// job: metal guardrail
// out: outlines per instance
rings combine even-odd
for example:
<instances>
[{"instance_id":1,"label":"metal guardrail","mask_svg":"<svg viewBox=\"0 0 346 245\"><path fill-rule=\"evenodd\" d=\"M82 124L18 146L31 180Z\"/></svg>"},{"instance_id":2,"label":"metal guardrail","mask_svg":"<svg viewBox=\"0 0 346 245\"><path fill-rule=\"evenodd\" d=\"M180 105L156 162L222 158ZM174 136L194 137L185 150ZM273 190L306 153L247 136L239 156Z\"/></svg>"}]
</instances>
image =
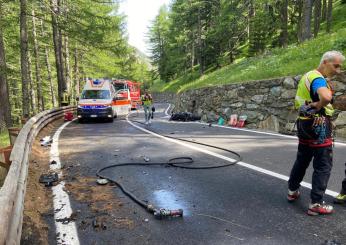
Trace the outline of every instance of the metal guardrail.
<instances>
[{"instance_id":1,"label":"metal guardrail","mask_svg":"<svg viewBox=\"0 0 346 245\"><path fill-rule=\"evenodd\" d=\"M22 228L24 205L28 172L29 158L30 151L35 138L42 128L51 122L62 116L64 112L76 110L76 108L72 106L68 106L42 112L31 118L24 126L21 130L17 138L11 153L10 160L12 162L4 183L0 190L0 245L9 245L20 244Z\"/></svg>"}]
</instances>

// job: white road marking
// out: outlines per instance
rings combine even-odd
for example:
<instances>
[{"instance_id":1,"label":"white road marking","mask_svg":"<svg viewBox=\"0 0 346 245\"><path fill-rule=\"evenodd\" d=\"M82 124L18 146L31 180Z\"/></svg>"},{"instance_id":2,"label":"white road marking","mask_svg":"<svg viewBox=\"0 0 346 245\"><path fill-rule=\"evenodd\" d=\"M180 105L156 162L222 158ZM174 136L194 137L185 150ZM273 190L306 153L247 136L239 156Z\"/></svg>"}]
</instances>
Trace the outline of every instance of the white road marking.
<instances>
[{"instance_id":1,"label":"white road marking","mask_svg":"<svg viewBox=\"0 0 346 245\"><path fill-rule=\"evenodd\" d=\"M62 181L52 188L53 196L54 215L56 230L56 234L60 234L57 237L57 244L61 244L78 245L80 244L77 230L75 222L71 221L64 225L62 222L58 222L55 220L60 219L68 218L72 215L72 210L68 194L64 191L65 183L66 182ZM51 164L50 169L59 174L59 179L62 175L61 166L61 161L60 163L58 144L60 134L65 127L72 122L66 122L57 130L53 137L53 142L51 146L50 157L50 162L54 160L57 164Z\"/></svg>"},{"instance_id":2,"label":"white road marking","mask_svg":"<svg viewBox=\"0 0 346 245\"><path fill-rule=\"evenodd\" d=\"M194 145L193 145L166 137L153 132L143 128L131 122L127 116L127 122L136 128L142 131L152 135L166 140L175 143L189 148L215 157L222 159L229 162L235 162L236 160L217 153L204 149L198 147ZM288 181L289 177L269 170L259 167L240 161L240 162L235 163L239 165L253 170L285 181ZM334 197L338 195L338 193L334 191L330 190L326 190L326 194L331 196ZM301 182L301 186L311 189L311 184L306 182Z\"/></svg>"},{"instance_id":3,"label":"white road marking","mask_svg":"<svg viewBox=\"0 0 346 245\"><path fill-rule=\"evenodd\" d=\"M297 136L293 136L280 134L278 133L266 132L254 130L243 128L239 128L227 126L212 124L212 127L216 127L223 128L230 130L234 130L239 131L249 132L266 135L276 136L284 138L298 139ZM194 124L210 125L208 124L210 123L198 122L181 122L185 124L187 123ZM335 141L334 144L337 145L342 146L346 146L346 143L340 142ZM169 106L171 105L170 103Z\"/></svg>"},{"instance_id":4,"label":"white road marking","mask_svg":"<svg viewBox=\"0 0 346 245\"><path fill-rule=\"evenodd\" d=\"M167 116L171 116L168 114L168 110L169 110L171 106L170 102L169 105L167 109L165 111L165 115Z\"/></svg>"}]
</instances>

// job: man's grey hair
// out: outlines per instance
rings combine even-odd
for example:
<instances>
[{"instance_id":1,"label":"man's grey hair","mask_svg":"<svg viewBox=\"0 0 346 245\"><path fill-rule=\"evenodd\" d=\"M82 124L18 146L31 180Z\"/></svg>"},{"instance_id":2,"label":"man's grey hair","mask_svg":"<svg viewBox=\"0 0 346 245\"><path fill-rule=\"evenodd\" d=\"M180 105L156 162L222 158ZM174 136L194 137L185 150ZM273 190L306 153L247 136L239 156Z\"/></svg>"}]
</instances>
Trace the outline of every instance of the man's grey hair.
<instances>
[{"instance_id":1,"label":"man's grey hair","mask_svg":"<svg viewBox=\"0 0 346 245\"><path fill-rule=\"evenodd\" d=\"M345 59L345 58L341 52L333 50L334 51L327 51L327 52L323 54L320 64L321 66L325 60L329 61L333 61L336 58L340 58L342 63Z\"/></svg>"}]
</instances>

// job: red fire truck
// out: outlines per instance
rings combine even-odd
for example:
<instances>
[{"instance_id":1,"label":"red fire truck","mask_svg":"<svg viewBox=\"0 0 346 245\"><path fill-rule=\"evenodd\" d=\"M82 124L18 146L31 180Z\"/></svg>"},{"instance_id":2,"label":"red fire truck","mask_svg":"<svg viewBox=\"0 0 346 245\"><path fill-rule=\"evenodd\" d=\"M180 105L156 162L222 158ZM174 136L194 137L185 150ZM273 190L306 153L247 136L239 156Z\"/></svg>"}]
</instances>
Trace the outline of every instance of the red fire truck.
<instances>
[{"instance_id":1,"label":"red fire truck","mask_svg":"<svg viewBox=\"0 0 346 245\"><path fill-rule=\"evenodd\" d=\"M140 82L136 82L128 80L120 79L113 79L112 81L115 91L119 91L117 96L127 97L127 94L125 94L127 89L130 91L131 104L131 108L134 109L139 105L141 104L140 84L142 84ZM122 92L120 91L118 90L122 90L125 92Z\"/></svg>"}]
</instances>

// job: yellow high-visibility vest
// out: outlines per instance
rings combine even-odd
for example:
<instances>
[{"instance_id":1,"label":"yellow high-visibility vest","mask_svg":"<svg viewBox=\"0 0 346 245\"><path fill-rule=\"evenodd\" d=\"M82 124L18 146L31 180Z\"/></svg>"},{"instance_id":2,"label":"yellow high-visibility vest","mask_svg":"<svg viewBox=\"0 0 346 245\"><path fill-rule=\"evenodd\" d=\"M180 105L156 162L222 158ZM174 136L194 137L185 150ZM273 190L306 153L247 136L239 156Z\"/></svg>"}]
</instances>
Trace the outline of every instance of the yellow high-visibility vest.
<instances>
[{"instance_id":1,"label":"yellow high-visibility vest","mask_svg":"<svg viewBox=\"0 0 346 245\"><path fill-rule=\"evenodd\" d=\"M312 102L312 99L310 95L310 89L312 81L317 78L321 78L325 79L321 73L316 70L312 70L304 75L299 82L297 92L295 98L295 108L298 109L303 105L304 105L306 101L311 102ZM330 103L324 107L325 114L328 116L332 116L334 112L334 108L333 107ZM332 89L330 87L327 82L328 89Z\"/></svg>"}]
</instances>

